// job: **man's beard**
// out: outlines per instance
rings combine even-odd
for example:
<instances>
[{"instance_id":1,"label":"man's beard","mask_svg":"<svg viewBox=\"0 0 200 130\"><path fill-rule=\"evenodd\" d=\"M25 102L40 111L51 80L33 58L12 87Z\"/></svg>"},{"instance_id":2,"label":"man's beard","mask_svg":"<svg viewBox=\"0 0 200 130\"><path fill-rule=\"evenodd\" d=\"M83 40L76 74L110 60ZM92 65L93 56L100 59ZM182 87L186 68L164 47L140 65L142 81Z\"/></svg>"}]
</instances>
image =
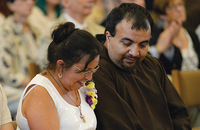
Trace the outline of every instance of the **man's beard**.
<instances>
[{"instance_id":1,"label":"man's beard","mask_svg":"<svg viewBox=\"0 0 200 130\"><path fill-rule=\"evenodd\" d=\"M121 62L122 63L120 63L122 68L126 70L130 70L134 69L137 65L140 59L139 57L134 57L131 55L126 55L122 57ZM124 60L125 59L132 59L136 60L134 64L130 66L126 65L127 64L129 63L125 63Z\"/></svg>"}]
</instances>

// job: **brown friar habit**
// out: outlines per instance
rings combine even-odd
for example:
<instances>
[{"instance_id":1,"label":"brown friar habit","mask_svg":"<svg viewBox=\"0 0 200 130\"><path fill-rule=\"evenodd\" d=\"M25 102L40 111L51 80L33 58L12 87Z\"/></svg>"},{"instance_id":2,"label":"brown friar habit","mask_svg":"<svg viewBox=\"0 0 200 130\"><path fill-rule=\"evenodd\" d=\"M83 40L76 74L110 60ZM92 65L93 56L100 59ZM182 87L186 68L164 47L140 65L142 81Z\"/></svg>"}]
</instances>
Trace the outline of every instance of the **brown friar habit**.
<instances>
[{"instance_id":1,"label":"brown friar habit","mask_svg":"<svg viewBox=\"0 0 200 130\"><path fill-rule=\"evenodd\" d=\"M100 63L100 68L94 75L94 79L98 94L98 103L96 107L95 111L97 118L97 130L191 130L190 121L187 110L181 99L177 93L174 87L168 78L161 63L158 60L147 54L144 60L137 65L133 70L129 71L122 70L113 63L108 56L107 50L104 46L101 56Z\"/></svg>"}]
</instances>

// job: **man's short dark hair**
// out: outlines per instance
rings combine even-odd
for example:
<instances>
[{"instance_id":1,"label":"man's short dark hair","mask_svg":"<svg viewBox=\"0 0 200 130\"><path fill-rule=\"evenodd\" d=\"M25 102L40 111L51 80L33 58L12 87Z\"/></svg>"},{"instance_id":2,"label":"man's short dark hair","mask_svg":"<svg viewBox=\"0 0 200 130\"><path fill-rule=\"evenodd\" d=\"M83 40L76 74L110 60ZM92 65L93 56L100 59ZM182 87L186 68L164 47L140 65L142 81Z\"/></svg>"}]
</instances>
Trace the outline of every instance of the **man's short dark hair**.
<instances>
[{"instance_id":1,"label":"man's short dark hair","mask_svg":"<svg viewBox=\"0 0 200 130\"><path fill-rule=\"evenodd\" d=\"M116 27L118 23L120 23L125 17L128 20L132 20L133 22L132 29L137 29L135 30L144 29L148 30L149 29L149 25L150 23L150 27L153 28L154 24L153 20L150 14L145 8L133 3L123 3L118 7L114 8L109 14L106 20L106 26L105 32L108 31L109 31L112 37L114 37L116 33Z\"/></svg>"}]
</instances>

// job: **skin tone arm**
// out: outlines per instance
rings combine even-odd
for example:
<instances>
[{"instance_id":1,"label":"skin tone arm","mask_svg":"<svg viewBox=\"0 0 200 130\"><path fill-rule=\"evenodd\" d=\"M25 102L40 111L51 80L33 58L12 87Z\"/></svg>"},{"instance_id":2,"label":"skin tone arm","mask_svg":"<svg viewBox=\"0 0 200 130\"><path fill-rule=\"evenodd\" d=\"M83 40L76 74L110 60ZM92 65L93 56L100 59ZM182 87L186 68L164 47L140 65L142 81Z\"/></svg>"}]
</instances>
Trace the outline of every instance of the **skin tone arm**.
<instances>
[{"instance_id":1,"label":"skin tone arm","mask_svg":"<svg viewBox=\"0 0 200 130\"><path fill-rule=\"evenodd\" d=\"M177 22L173 21L166 27L165 27L164 31L161 33L159 37L156 45L156 50L157 48L158 53L162 53L166 50L170 48L172 39L177 35L181 27L181 26L180 22Z\"/></svg>"},{"instance_id":2,"label":"skin tone arm","mask_svg":"<svg viewBox=\"0 0 200 130\"><path fill-rule=\"evenodd\" d=\"M22 114L23 114L25 118L27 118L29 126L31 130L44 130L48 129L59 130L59 117L54 103L52 99L48 93L46 89L40 86L37 86L30 92L24 100L22 106Z\"/></svg>"},{"instance_id":3,"label":"skin tone arm","mask_svg":"<svg viewBox=\"0 0 200 130\"><path fill-rule=\"evenodd\" d=\"M9 124L5 124L1 126L0 125L0 130L14 130L12 123L7 123Z\"/></svg>"}]
</instances>

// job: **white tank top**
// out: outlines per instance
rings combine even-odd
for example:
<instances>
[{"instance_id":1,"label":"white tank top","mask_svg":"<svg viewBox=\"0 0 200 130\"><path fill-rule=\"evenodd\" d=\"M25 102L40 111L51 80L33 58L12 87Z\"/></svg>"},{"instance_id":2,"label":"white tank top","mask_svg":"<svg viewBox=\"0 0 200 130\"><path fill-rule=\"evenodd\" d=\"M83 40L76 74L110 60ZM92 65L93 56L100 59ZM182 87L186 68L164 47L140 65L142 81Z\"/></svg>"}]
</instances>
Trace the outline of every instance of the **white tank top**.
<instances>
[{"instance_id":1,"label":"white tank top","mask_svg":"<svg viewBox=\"0 0 200 130\"><path fill-rule=\"evenodd\" d=\"M67 103L61 96L57 90L50 81L50 80L43 76L39 74L37 74L29 84L28 84L23 93L19 103L16 121L17 121L18 128L16 129L21 130L30 130L27 120L22 114L21 110L22 104L22 103L25 98L34 87L38 86L42 86L43 87L47 90L50 95L52 99L55 104L60 120L60 130L95 130L97 124L96 117L93 110L87 103L85 100L85 95L83 91L81 91L85 89L85 86L79 89L79 91L78 91L80 96L81 102L80 107L81 105L81 110L83 114L85 117L86 122L84 123L82 119L80 117L80 113L79 108ZM35 84L35 86L33 87L25 94L26 90L33 84Z\"/></svg>"}]
</instances>

